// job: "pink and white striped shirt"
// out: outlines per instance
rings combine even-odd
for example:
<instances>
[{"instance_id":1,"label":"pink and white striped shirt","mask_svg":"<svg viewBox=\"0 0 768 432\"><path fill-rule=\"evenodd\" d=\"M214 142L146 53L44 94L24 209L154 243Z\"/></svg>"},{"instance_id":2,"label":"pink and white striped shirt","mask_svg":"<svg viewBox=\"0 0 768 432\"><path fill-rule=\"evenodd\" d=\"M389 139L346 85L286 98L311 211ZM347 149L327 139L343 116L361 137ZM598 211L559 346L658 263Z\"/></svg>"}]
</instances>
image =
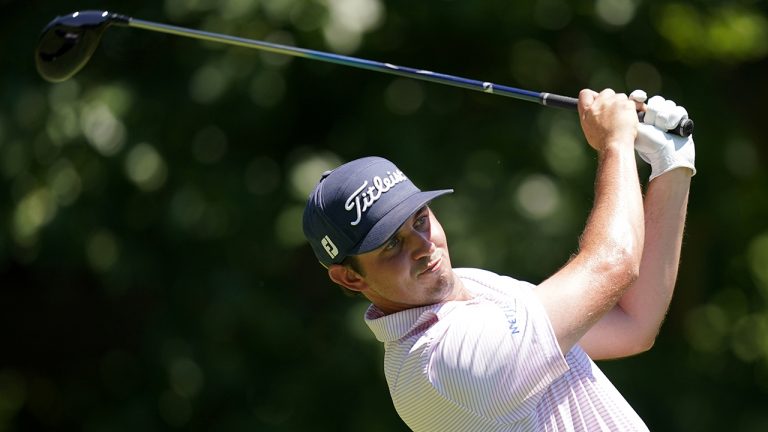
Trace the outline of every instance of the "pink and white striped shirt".
<instances>
[{"instance_id":1,"label":"pink and white striped shirt","mask_svg":"<svg viewBox=\"0 0 768 432\"><path fill-rule=\"evenodd\" d=\"M473 296L472 300L447 302L384 315L373 305L368 310L364 319L378 339L385 344L385 374L394 405L401 418L413 431L487 431L491 432L526 431L648 431L646 425L582 349L576 346L563 358L545 310L533 293L531 284L479 269L454 269Z\"/></svg>"}]
</instances>

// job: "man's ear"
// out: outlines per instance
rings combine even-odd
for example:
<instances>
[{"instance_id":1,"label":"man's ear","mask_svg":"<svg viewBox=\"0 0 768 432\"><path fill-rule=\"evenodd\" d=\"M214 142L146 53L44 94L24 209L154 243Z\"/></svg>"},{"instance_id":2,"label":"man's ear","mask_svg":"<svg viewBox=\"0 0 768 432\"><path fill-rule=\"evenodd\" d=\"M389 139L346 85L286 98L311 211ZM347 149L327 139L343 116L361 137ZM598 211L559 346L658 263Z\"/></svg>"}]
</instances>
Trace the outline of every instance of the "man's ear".
<instances>
[{"instance_id":1,"label":"man's ear","mask_svg":"<svg viewBox=\"0 0 768 432\"><path fill-rule=\"evenodd\" d=\"M367 284L360 274L348 266L333 264L328 267L328 274L331 280L337 284L350 290L360 292L367 289Z\"/></svg>"}]
</instances>

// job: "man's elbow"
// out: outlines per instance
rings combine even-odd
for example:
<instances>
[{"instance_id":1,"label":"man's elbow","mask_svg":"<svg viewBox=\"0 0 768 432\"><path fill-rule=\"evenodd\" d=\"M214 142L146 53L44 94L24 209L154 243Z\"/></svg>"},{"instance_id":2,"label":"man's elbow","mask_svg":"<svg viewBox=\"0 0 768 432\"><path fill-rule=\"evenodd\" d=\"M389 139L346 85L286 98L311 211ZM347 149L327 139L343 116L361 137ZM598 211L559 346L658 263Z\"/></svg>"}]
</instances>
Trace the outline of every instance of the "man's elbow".
<instances>
[{"instance_id":1,"label":"man's elbow","mask_svg":"<svg viewBox=\"0 0 768 432\"><path fill-rule=\"evenodd\" d=\"M622 268L623 270L625 282L627 287L635 283L638 279L640 275L640 257L636 257L635 254L628 254Z\"/></svg>"},{"instance_id":2,"label":"man's elbow","mask_svg":"<svg viewBox=\"0 0 768 432\"><path fill-rule=\"evenodd\" d=\"M650 337L646 337L639 340L635 347L635 354L640 354L649 351L654 346L656 338L655 334Z\"/></svg>"},{"instance_id":3,"label":"man's elbow","mask_svg":"<svg viewBox=\"0 0 768 432\"><path fill-rule=\"evenodd\" d=\"M622 291L637 281L640 274L640 270L641 254L634 250L625 248L615 248L606 254L603 259L600 272L604 275L608 276L613 282L614 286L622 288Z\"/></svg>"},{"instance_id":4,"label":"man's elbow","mask_svg":"<svg viewBox=\"0 0 768 432\"><path fill-rule=\"evenodd\" d=\"M624 349L627 356L642 354L643 353L651 350L655 343L659 332L659 328L645 325L636 327L635 331L631 332L631 336L626 338L625 341L626 345Z\"/></svg>"},{"instance_id":5,"label":"man's elbow","mask_svg":"<svg viewBox=\"0 0 768 432\"><path fill-rule=\"evenodd\" d=\"M621 343L613 346L610 352L601 354L596 356L588 352L594 360L605 360L625 358L639 355L651 350L655 342L655 337L644 338L642 337L627 337L622 340Z\"/></svg>"}]
</instances>

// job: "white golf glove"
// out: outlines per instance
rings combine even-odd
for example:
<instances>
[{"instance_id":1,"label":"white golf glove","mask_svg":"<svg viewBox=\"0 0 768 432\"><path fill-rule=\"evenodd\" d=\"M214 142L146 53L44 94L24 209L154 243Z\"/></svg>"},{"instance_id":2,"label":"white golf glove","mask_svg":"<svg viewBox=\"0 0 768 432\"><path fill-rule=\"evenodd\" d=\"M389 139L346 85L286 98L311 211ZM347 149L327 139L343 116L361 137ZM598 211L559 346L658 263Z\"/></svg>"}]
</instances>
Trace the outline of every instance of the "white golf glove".
<instances>
[{"instance_id":1,"label":"white golf glove","mask_svg":"<svg viewBox=\"0 0 768 432\"><path fill-rule=\"evenodd\" d=\"M678 106L671 100L666 100L660 96L654 96L648 100L643 121L638 126L638 133L635 142L635 149L643 160L650 164L652 170L649 181L673 169L680 168L689 168L692 176L696 174L695 163L695 148L692 135L687 137L683 137L666 132L671 129L677 127L680 121L688 117L688 113L682 106ZM635 90L630 95L630 99L641 103L646 101L647 95L643 90Z\"/></svg>"}]
</instances>

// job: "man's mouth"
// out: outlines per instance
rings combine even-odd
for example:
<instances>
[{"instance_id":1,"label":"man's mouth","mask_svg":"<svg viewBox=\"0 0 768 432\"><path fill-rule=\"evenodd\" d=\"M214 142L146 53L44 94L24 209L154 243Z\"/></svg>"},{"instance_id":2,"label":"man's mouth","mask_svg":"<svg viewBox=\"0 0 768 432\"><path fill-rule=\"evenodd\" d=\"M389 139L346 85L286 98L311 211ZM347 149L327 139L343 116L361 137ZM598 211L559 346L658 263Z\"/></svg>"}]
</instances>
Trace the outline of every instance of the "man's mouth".
<instances>
[{"instance_id":1,"label":"man's mouth","mask_svg":"<svg viewBox=\"0 0 768 432\"><path fill-rule=\"evenodd\" d=\"M430 258L426 268L418 273L418 277L427 274L433 273L439 270L441 266L443 255L442 250L438 249Z\"/></svg>"}]
</instances>

